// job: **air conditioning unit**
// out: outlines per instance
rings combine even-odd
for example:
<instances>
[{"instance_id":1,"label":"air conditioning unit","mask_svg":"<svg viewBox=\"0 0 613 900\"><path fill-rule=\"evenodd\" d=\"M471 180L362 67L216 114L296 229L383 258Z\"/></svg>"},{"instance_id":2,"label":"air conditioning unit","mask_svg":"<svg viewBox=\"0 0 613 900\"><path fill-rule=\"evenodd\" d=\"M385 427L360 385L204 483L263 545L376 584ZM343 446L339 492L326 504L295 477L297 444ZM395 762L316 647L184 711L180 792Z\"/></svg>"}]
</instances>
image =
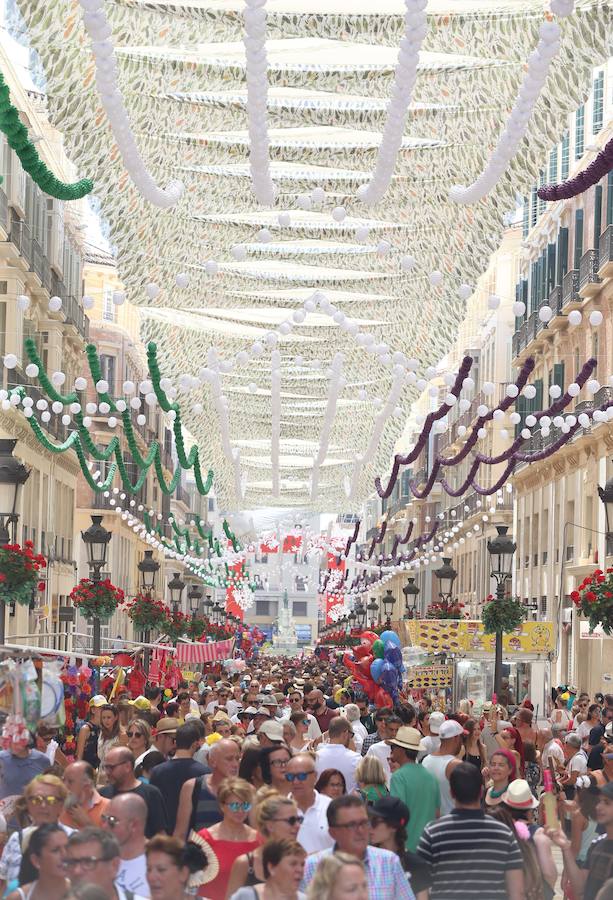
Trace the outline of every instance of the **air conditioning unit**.
<instances>
[{"instance_id":1,"label":"air conditioning unit","mask_svg":"<svg viewBox=\"0 0 613 900\"><path fill-rule=\"evenodd\" d=\"M48 238L47 253L50 264L60 277L63 275L64 235L64 210L62 202L54 199L47 199L47 234Z\"/></svg>"},{"instance_id":2,"label":"air conditioning unit","mask_svg":"<svg viewBox=\"0 0 613 900\"><path fill-rule=\"evenodd\" d=\"M21 165L21 164L14 151L10 151L12 155L10 170L10 174L7 187L7 195L8 205L14 208L20 216L25 219L26 213L26 174Z\"/></svg>"}]
</instances>

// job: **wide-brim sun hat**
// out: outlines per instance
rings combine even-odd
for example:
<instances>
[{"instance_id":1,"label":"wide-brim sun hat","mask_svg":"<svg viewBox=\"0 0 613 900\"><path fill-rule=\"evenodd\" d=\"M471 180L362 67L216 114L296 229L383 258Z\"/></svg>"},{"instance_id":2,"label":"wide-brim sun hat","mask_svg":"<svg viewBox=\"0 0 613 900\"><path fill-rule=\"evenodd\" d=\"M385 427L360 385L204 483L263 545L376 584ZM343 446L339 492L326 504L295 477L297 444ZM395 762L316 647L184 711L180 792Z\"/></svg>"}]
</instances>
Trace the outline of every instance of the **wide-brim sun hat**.
<instances>
[{"instance_id":1,"label":"wide-brim sun hat","mask_svg":"<svg viewBox=\"0 0 613 900\"><path fill-rule=\"evenodd\" d=\"M538 808L539 803L532 793L528 782L523 779L516 779L508 785L507 789L501 798L501 801L511 808L517 810L526 810Z\"/></svg>"}]
</instances>

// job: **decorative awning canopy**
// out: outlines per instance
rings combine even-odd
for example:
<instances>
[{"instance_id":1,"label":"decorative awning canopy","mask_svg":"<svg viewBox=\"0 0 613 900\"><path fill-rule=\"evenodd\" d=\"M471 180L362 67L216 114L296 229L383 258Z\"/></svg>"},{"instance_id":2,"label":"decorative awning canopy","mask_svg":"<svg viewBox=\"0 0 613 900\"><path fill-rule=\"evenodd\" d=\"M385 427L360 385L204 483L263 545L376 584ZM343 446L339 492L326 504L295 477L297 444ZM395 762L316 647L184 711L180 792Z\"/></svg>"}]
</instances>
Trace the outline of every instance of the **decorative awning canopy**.
<instances>
[{"instance_id":1,"label":"decorative awning canopy","mask_svg":"<svg viewBox=\"0 0 613 900\"><path fill-rule=\"evenodd\" d=\"M372 490L374 476L385 470L416 387L409 379L395 383L393 352L419 360L418 376L447 351L464 311L458 286L474 283L500 241L504 217L536 178L550 147L560 139L568 114L590 89L592 67L611 54L611 4L602 0L578 0L574 14L562 20L562 43L520 149L493 191L474 206L455 204L447 196L453 183L470 184L483 170L508 117L543 20L543 0L429 0L428 28L417 67L417 79L391 184L380 203L370 208L355 197L373 171L387 114L406 9L402 0L267 0L267 117L271 176L277 191L274 209L259 206L251 188L242 0L106 0L117 58L119 85L142 158L158 185L179 178L186 186L178 204L164 210L145 202L126 175L98 95L91 46L78 5L69 0L18 0L47 77L50 113L81 173L93 178L129 299L142 307L145 337L156 339L162 371L174 383L207 367L218 372L215 391L205 377L183 404L194 403L189 426L214 474L221 507L280 505L342 510L355 505ZM348 505L347 485L377 428L376 448L361 468ZM312 481L313 460L324 445L325 457L317 460L318 480ZM152 300L144 289L152 281L161 289ZM254 341L265 347L256 358L248 352ZM309 195L320 186L326 196L313 203ZM367 332L373 336L372 346L359 339Z\"/></svg>"}]
</instances>

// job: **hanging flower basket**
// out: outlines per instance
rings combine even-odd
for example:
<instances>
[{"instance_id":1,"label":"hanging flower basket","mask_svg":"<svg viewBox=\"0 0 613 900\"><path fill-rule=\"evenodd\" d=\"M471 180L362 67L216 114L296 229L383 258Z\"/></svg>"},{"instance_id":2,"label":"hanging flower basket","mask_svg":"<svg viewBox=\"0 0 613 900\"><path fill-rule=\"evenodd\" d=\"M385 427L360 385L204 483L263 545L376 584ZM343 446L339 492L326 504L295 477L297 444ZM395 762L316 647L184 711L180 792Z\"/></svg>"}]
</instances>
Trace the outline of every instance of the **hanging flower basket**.
<instances>
[{"instance_id":1,"label":"hanging flower basket","mask_svg":"<svg viewBox=\"0 0 613 900\"><path fill-rule=\"evenodd\" d=\"M426 618L431 619L442 619L440 620L460 619L464 617L464 604L457 601L440 600L432 603L428 606L426 613Z\"/></svg>"},{"instance_id":2,"label":"hanging flower basket","mask_svg":"<svg viewBox=\"0 0 613 900\"><path fill-rule=\"evenodd\" d=\"M80 583L70 592L70 599L86 618L92 618L97 617L103 620L109 619L116 610L118 606L124 599L124 592L112 584L109 579L98 582L87 579L81 579Z\"/></svg>"},{"instance_id":3,"label":"hanging flower basket","mask_svg":"<svg viewBox=\"0 0 613 900\"><path fill-rule=\"evenodd\" d=\"M166 612L164 621L160 624L159 629L169 639L171 643L176 643L176 641L187 633L191 617L186 615L179 611L173 611L166 607Z\"/></svg>"},{"instance_id":4,"label":"hanging flower basket","mask_svg":"<svg viewBox=\"0 0 613 900\"><path fill-rule=\"evenodd\" d=\"M489 595L481 617L484 628L485 634L494 634L498 632L505 634L513 632L525 620L526 610L518 598L506 597L497 600L493 595Z\"/></svg>"},{"instance_id":5,"label":"hanging flower basket","mask_svg":"<svg viewBox=\"0 0 613 900\"><path fill-rule=\"evenodd\" d=\"M27 540L22 548L19 544L5 544L0 547L0 602L4 604L16 602L22 605L27 605L31 602L33 593L36 589L43 591L46 583L40 581L39 570L46 568L47 563L42 555L34 553L34 544Z\"/></svg>"},{"instance_id":6,"label":"hanging flower basket","mask_svg":"<svg viewBox=\"0 0 613 900\"><path fill-rule=\"evenodd\" d=\"M197 641L207 634L208 622L204 617L196 616L197 617L192 616L187 624L186 631L187 636L193 641Z\"/></svg>"},{"instance_id":7,"label":"hanging flower basket","mask_svg":"<svg viewBox=\"0 0 613 900\"><path fill-rule=\"evenodd\" d=\"M613 568L607 568L605 572L597 568L591 575L587 576L575 591L571 592L571 599L580 613L588 619L591 632L600 624L607 635L613 635Z\"/></svg>"},{"instance_id":8,"label":"hanging flower basket","mask_svg":"<svg viewBox=\"0 0 613 900\"><path fill-rule=\"evenodd\" d=\"M168 613L168 609L162 601L151 598L139 593L127 603L127 613L134 625L135 629L142 631L148 631L162 628L166 620Z\"/></svg>"}]
</instances>

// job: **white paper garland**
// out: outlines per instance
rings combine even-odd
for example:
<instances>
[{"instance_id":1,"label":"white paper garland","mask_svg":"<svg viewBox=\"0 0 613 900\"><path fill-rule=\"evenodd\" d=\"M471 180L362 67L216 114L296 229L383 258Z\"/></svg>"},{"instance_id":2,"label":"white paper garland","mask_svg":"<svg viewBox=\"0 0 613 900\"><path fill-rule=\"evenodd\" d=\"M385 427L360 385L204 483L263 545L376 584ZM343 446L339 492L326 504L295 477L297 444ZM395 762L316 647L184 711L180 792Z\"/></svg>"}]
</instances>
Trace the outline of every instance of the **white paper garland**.
<instances>
[{"instance_id":1,"label":"white paper garland","mask_svg":"<svg viewBox=\"0 0 613 900\"><path fill-rule=\"evenodd\" d=\"M272 482L272 494L277 499L280 494L280 467L279 463L280 451L281 411L281 374L280 370L281 356L280 351L274 350L271 354L271 456Z\"/></svg>"},{"instance_id":2,"label":"white paper garland","mask_svg":"<svg viewBox=\"0 0 613 900\"><path fill-rule=\"evenodd\" d=\"M171 180L165 190L159 188L146 168L139 151L118 85L116 59L113 44L111 40L111 29L104 11L104 0L79 0L83 13L83 21L91 41L96 70L96 84L101 102L104 108L125 167L133 182L144 198L154 205L164 208L175 206L184 191L182 181Z\"/></svg>"},{"instance_id":3,"label":"white paper garland","mask_svg":"<svg viewBox=\"0 0 613 900\"><path fill-rule=\"evenodd\" d=\"M383 196L388 188L393 175L397 156L402 144L408 108L411 101L416 81L420 50L427 31L426 0L405 0L405 34L400 44L397 68L385 125L374 169L369 183L358 190L358 198L370 205L376 204Z\"/></svg>"},{"instance_id":4,"label":"white paper garland","mask_svg":"<svg viewBox=\"0 0 613 900\"><path fill-rule=\"evenodd\" d=\"M539 33L540 39L536 48L528 58L527 69L518 95L504 130L501 134L495 149L481 175L469 186L454 185L449 192L449 199L461 203L474 203L486 196L494 187L504 172L528 130L528 124L547 79L551 62L560 49L560 27L557 22L547 21L540 26Z\"/></svg>"},{"instance_id":5,"label":"white paper garland","mask_svg":"<svg viewBox=\"0 0 613 900\"><path fill-rule=\"evenodd\" d=\"M342 386L342 370L344 359L343 353L336 353L331 364L331 376L326 409L319 440L319 449L314 459L311 477L311 501L315 500L317 496L320 467L325 460L328 450L330 435L335 416L339 394Z\"/></svg>"},{"instance_id":6,"label":"white paper garland","mask_svg":"<svg viewBox=\"0 0 613 900\"><path fill-rule=\"evenodd\" d=\"M246 57L247 106L248 129L250 144L249 160L253 192L260 203L271 206L275 199L275 188L271 175L267 118L268 90L266 45L266 21L265 0L247 0L243 15L245 30L243 39Z\"/></svg>"}]
</instances>

